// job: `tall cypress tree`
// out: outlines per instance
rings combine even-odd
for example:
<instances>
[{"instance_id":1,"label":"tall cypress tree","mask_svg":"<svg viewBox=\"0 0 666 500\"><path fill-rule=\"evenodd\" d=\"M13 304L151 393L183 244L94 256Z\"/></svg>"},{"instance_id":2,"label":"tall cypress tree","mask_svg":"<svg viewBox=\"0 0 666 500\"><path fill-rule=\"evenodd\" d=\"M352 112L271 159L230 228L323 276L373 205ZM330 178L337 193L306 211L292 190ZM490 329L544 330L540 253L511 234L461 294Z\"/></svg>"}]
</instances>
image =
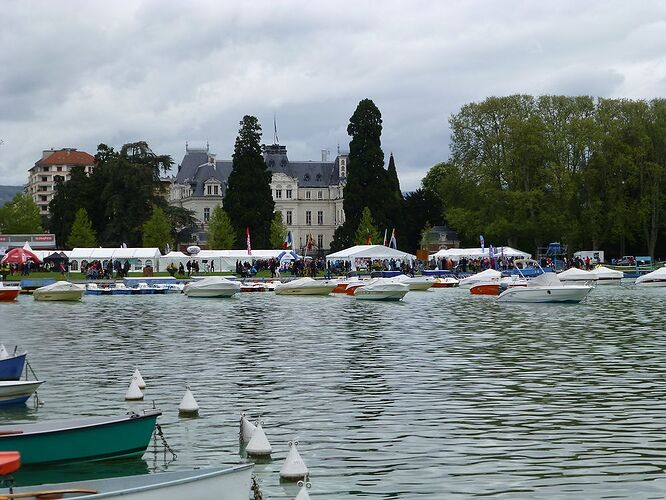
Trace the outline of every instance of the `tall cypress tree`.
<instances>
[{"instance_id":1,"label":"tall cypress tree","mask_svg":"<svg viewBox=\"0 0 666 500\"><path fill-rule=\"evenodd\" d=\"M224 201L224 208L230 218L236 233L235 244L244 247L246 239L246 227L250 229L253 248L269 248L270 240L270 230L274 209L274 203L270 187L271 174L268 170L264 161L260 145L261 133L261 127L256 117L245 115L240 123L239 133L234 146L233 163L233 168L228 180L228 186Z\"/></svg>"}]
</instances>

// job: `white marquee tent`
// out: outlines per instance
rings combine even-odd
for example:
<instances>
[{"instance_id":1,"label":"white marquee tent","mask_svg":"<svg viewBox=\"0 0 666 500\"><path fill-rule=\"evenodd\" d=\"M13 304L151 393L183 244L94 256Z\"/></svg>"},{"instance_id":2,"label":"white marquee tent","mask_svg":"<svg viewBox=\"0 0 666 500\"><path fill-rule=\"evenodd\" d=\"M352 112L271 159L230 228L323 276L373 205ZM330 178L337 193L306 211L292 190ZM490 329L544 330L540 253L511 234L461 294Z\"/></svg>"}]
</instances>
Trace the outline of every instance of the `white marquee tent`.
<instances>
[{"instance_id":1,"label":"white marquee tent","mask_svg":"<svg viewBox=\"0 0 666 500\"><path fill-rule=\"evenodd\" d=\"M132 271L141 271L148 266L153 267L155 271L160 271L159 261L161 254L158 248L74 248L69 254L70 269L73 271L79 271L83 261L90 262L96 260L100 260L104 266L105 261L112 260L119 260L123 265L126 260L130 262Z\"/></svg>"},{"instance_id":2,"label":"white marquee tent","mask_svg":"<svg viewBox=\"0 0 666 500\"><path fill-rule=\"evenodd\" d=\"M388 260L392 259L403 262L404 261L410 262L416 259L415 255L404 252L382 245L358 245L330 254L326 258L327 262L344 261L350 261L352 270L356 270L358 264L367 259L374 260Z\"/></svg>"},{"instance_id":3,"label":"white marquee tent","mask_svg":"<svg viewBox=\"0 0 666 500\"><path fill-rule=\"evenodd\" d=\"M202 250L195 255L188 255L181 252L171 252L160 258L161 269L166 269L166 266L172 263L178 265L182 262L184 266L189 261L196 261L205 267L199 269L203 271L212 264L216 272L232 272L236 270L236 262L251 262L254 260L264 260L275 258L282 262L286 260L292 260L300 258L296 253L290 250L285 251L280 249L272 250L252 250L250 256L245 249L240 249L236 250Z\"/></svg>"},{"instance_id":4,"label":"white marquee tent","mask_svg":"<svg viewBox=\"0 0 666 500\"><path fill-rule=\"evenodd\" d=\"M440 259L445 258L457 261L463 258L476 258L489 257L489 248L484 248L483 250L480 248L458 248L444 249L430 255L430 259ZM494 247L494 256L497 257L503 256L509 258L531 258L531 254L506 246L501 247Z\"/></svg>"}]
</instances>

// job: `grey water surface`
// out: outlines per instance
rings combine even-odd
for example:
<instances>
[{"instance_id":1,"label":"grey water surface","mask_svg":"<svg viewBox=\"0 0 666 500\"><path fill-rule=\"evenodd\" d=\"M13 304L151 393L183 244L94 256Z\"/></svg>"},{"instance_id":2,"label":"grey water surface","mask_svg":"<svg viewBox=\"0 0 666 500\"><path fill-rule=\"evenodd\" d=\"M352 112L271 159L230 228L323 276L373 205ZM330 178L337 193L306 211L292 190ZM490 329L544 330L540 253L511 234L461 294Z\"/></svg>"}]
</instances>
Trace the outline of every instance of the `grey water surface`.
<instances>
[{"instance_id":1,"label":"grey water surface","mask_svg":"<svg viewBox=\"0 0 666 500\"><path fill-rule=\"evenodd\" d=\"M44 303L23 295L16 303L0 303L0 342L29 350L29 362L45 383L39 393L43 405L0 411L0 423L43 420L80 415L112 415L155 405L165 413L159 420L178 457L171 461L157 442L141 459L44 468L19 477L24 483L236 464L246 460L238 443L239 412L261 420L273 448L273 460L255 467L265 499L292 499L299 489L293 484L280 482L278 473L293 438L311 472L312 500L347 498L407 499L412 498L666 498L666 341L663 316L666 291L625 286L597 287L581 305L498 305L496 298L471 296L466 289L443 289L409 293L402 303L356 302L352 297L277 296L271 293L244 293L230 299L189 299L182 295L150 296L85 296L81 303ZM135 366L139 366L147 385L145 402L126 402L123 397ZM179 419L177 408L188 382L202 409L199 419Z\"/></svg>"}]
</instances>

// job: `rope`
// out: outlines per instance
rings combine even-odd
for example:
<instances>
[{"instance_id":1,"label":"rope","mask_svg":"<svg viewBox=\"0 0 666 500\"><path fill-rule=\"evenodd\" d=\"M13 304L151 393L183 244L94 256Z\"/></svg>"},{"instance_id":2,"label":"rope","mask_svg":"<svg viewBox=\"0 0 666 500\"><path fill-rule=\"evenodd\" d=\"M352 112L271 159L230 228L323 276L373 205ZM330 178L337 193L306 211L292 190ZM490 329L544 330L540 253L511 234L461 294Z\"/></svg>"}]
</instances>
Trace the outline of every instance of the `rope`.
<instances>
[{"instance_id":1,"label":"rope","mask_svg":"<svg viewBox=\"0 0 666 500\"><path fill-rule=\"evenodd\" d=\"M156 425L157 434L161 439L163 446L164 444L165 450L165 456L166 454L166 450L170 452L174 460L178 457L176 453L166 440L161 427L159 423L154 424Z\"/></svg>"}]
</instances>

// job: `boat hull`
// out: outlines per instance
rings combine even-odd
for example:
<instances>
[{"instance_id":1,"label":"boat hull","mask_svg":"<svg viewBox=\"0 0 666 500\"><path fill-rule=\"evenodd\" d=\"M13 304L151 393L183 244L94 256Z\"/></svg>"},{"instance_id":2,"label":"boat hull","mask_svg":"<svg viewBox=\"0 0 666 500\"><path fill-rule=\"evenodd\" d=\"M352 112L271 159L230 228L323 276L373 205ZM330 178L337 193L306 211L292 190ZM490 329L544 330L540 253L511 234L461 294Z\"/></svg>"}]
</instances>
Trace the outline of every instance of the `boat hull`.
<instances>
[{"instance_id":1,"label":"boat hull","mask_svg":"<svg viewBox=\"0 0 666 500\"><path fill-rule=\"evenodd\" d=\"M0 451L20 451L22 464L40 464L73 461L83 461L143 455L150 441L160 411L151 411L140 415L105 418L89 418L66 421L19 425L0 425Z\"/></svg>"},{"instance_id":2,"label":"boat hull","mask_svg":"<svg viewBox=\"0 0 666 500\"><path fill-rule=\"evenodd\" d=\"M636 286L645 287L666 287L666 280L655 280L651 281L645 281L638 283L637 281Z\"/></svg>"},{"instance_id":3,"label":"boat hull","mask_svg":"<svg viewBox=\"0 0 666 500\"><path fill-rule=\"evenodd\" d=\"M21 287L0 287L0 301L13 301L17 299L21 291Z\"/></svg>"},{"instance_id":4,"label":"boat hull","mask_svg":"<svg viewBox=\"0 0 666 500\"><path fill-rule=\"evenodd\" d=\"M614 278L616 277L606 278L600 277L596 282L597 285L620 285L621 283L622 278Z\"/></svg>"},{"instance_id":5,"label":"boat hull","mask_svg":"<svg viewBox=\"0 0 666 500\"><path fill-rule=\"evenodd\" d=\"M24 404L34 393L43 382L41 381L0 381L0 406L4 406L16 404ZM3 450L6 451L14 451L12 450Z\"/></svg>"},{"instance_id":6,"label":"boat hull","mask_svg":"<svg viewBox=\"0 0 666 500\"><path fill-rule=\"evenodd\" d=\"M357 300L393 301L398 301L404 298L408 291L403 290L395 291L365 291L362 286L355 291L354 296Z\"/></svg>"},{"instance_id":7,"label":"boat hull","mask_svg":"<svg viewBox=\"0 0 666 500\"><path fill-rule=\"evenodd\" d=\"M184 293L189 297L194 298L221 298L230 297L234 295L239 292L239 289L233 288L235 289L186 289Z\"/></svg>"},{"instance_id":8,"label":"boat hull","mask_svg":"<svg viewBox=\"0 0 666 500\"><path fill-rule=\"evenodd\" d=\"M33 292L33 296L35 300L42 301L80 301L85 291L85 290L49 291L43 292L38 289Z\"/></svg>"},{"instance_id":9,"label":"boat hull","mask_svg":"<svg viewBox=\"0 0 666 500\"><path fill-rule=\"evenodd\" d=\"M72 497L80 500L99 499L130 498L134 500L153 500L175 498L186 498L190 500L247 500L251 492L253 464L248 464L225 469L198 469L187 471L165 472L114 478L95 480L48 484L13 489L15 493L26 493L32 491L49 491L67 489L90 489L99 492L95 494L80 494ZM4 494L7 490L1 490Z\"/></svg>"},{"instance_id":10,"label":"boat hull","mask_svg":"<svg viewBox=\"0 0 666 500\"><path fill-rule=\"evenodd\" d=\"M580 303L588 294L593 288L589 286L573 285L564 286L543 288L537 287L516 287L510 288L500 294L498 298L498 302L533 303Z\"/></svg>"},{"instance_id":11,"label":"boat hull","mask_svg":"<svg viewBox=\"0 0 666 500\"><path fill-rule=\"evenodd\" d=\"M481 283L470 286L470 293L474 295L499 295L500 291L500 283Z\"/></svg>"},{"instance_id":12,"label":"boat hull","mask_svg":"<svg viewBox=\"0 0 666 500\"><path fill-rule=\"evenodd\" d=\"M20 379L24 369L27 353L23 353L23 354L3 359L0 360L0 381L4 380L7 381L15 381Z\"/></svg>"}]
</instances>

